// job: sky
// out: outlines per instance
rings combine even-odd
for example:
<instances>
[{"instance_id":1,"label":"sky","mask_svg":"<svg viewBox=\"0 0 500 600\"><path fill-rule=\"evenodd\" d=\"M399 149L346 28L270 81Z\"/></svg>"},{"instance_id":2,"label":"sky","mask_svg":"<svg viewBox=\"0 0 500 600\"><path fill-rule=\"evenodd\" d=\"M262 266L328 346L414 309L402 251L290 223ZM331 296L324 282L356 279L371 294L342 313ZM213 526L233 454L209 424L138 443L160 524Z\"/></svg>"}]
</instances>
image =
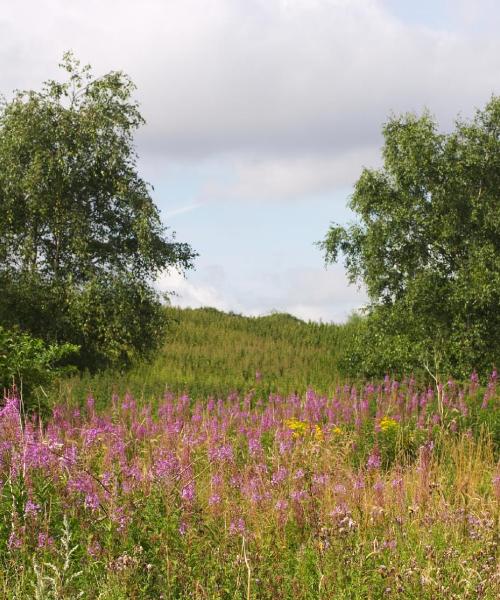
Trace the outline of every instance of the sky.
<instances>
[{"instance_id":1,"label":"sky","mask_svg":"<svg viewBox=\"0 0 500 600\"><path fill-rule=\"evenodd\" d=\"M184 276L174 271L165 272L156 284L160 290L174 292L172 303L182 306L209 306L251 315L285 311L305 320L342 321L367 301L362 287L348 284L342 264L326 267L316 242L324 237L331 222L347 223L356 219L346 206L361 169L381 167L382 124L393 114L429 109L444 130L450 130L457 116L469 118L488 101L492 93L500 94L500 2L496 0L71 0L0 0L0 93L9 98L14 89L39 88L43 80L59 76L57 66L66 50L71 50L84 63L90 63L96 77L114 69L128 73L137 86L136 96L147 124L135 135L139 174L154 186L153 197L167 226L199 253L195 269Z\"/></svg>"}]
</instances>

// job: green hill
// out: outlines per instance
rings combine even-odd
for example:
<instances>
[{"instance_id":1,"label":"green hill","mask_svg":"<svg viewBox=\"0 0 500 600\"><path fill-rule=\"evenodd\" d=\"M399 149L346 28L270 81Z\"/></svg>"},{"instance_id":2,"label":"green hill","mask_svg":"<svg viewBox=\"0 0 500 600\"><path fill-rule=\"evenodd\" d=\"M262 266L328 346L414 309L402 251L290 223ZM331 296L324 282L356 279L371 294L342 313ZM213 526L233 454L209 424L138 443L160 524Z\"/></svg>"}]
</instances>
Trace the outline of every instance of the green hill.
<instances>
[{"instance_id":1,"label":"green hill","mask_svg":"<svg viewBox=\"0 0 500 600\"><path fill-rule=\"evenodd\" d=\"M81 400L91 390L99 403L108 402L112 391L122 394L128 390L135 396L147 399L159 398L166 389L178 393L187 392L192 398L225 395L231 391L244 392L254 388L260 393L303 391L309 385L326 392L336 384L339 375L336 365L343 346L348 328L344 325L304 322L288 314L276 313L261 317L247 317L231 313L227 314L211 308L183 309L168 307L167 311L170 322L169 330L165 346L150 362L138 364L125 374L110 370L94 376L85 375L63 383L61 391L64 395L71 394L75 400Z\"/></svg>"}]
</instances>

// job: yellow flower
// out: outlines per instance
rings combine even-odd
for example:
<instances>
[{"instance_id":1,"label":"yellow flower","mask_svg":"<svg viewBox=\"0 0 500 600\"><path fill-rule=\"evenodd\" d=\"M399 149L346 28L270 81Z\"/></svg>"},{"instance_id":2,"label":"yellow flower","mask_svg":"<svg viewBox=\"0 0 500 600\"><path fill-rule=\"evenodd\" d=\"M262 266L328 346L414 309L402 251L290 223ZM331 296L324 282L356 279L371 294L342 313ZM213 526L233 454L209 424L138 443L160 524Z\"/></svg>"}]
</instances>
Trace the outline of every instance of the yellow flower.
<instances>
[{"instance_id":1,"label":"yellow flower","mask_svg":"<svg viewBox=\"0 0 500 600\"><path fill-rule=\"evenodd\" d=\"M307 423L294 418L285 420L285 424L293 433L293 437L300 437L306 434L308 427Z\"/></svg>"},{"instance_id":2,"label":"yellow flower","mask_svg":"<svg viewBox=\"0 0 500 600\"><path fill-rule=\"evenodd\" d=\"M334 434L339 435L341 435L343 433L342 429L338 426L337 426L332 430Z\"/></svg>"},{"instance_id":3,"label":"yellow flower","mask_svg":"<svg viewBox=\"0 0 500 600\"><path fill-rule=\"evenodd\" d=\"M320 426L316 424L314 432L314 436L317 441L321 441L324 439L324 435L322 430Z\"/></svg>"},{"instance_id":4,"label":"yellow flower","mask_svg":"<svg viewBox=\"0 0 500 600\"><path fill-rule=\"evenodd\" d=\"M380 424L380 429L384 432L394 429L398 427L398 424L396 420L390 417L386 416L385 416L381 419Z\"/></svg>"}]
</instances>

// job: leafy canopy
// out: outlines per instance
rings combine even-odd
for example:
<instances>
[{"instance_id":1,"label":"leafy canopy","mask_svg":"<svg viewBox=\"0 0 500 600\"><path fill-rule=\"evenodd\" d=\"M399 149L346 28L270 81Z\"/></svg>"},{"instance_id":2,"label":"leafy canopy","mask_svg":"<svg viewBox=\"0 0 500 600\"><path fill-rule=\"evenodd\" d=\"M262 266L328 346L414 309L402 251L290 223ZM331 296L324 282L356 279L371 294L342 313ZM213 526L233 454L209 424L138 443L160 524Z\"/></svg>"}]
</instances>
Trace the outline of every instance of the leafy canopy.
<instances>
[{"instance_id":1,"label":"leafy canopy","mask_svg":"<svg viewBox=\"0 0 500 600\"><path fill-rule=\"evenodd\" d=\"M356 350L360 359L351 366L372 373L388 368L400 369L430 365L463 375L473 368L488 369L500 358L500 301L500 97L492 97L483 110L479 110L472 121L457 120L455 129L448 134L440 133L431 114L394 116L384 126L383 168L379 170L364 169L355 186L349 205L359 216L359 221L347 227L332 225L321 245L327 262L335 262L343 255L350 281L364 284L370 297L369 316ZM384 368L381 360L388 360Z\"/></svg>"},{"instance_id":2,"label":"leafy canopy","mask_svg":"<svg viewBox=\"0 0 500 600\"><path fill-rule=\"evenodd\" d=\"M40 91L18 91L10 102L0 105L0 283L4 293L0 299L0 323L29 330L46 339L78 343L89 358L93 352L110 362L124 358L145 347L141 332L161 331L159 300L150 285L161 270L174 266L182 270L191 267L195 255L188 244L176 242L163 225L147 184L137 173L133 134L144 121L132 96L135 87L129 77L120 72L111 72L99 78L93 78L90 67L84 67L68 52L61 65L67 76L63 82L47 81ZM132 315L136 318L129 331L125 319ZM109 297L117 300L109 307Z\"/></svg>"},{"instance_id":3,"label":"leafy canopy","mask_svg":"<svg viewBox=\"0 0 500 600\"><path fill-rule=\"evenodd\" d=\"M174 243L166 238L158 211L151 198L147 184L137 174L132 134L143 122L136 103L130 99L135 86L122 72L113 72L94 80L89 67L82 67L70 54L66 54L62 66L69 76L66 82L47 81L41 91L18 92L10 103L4 104L0 113L0 199L2 210L0 226L0 255L3 271L32 271L52 279L70 279L75 283L86 282L97 274L129 272L142 279L152 278L168 264L179 263L185 267L190 265L193 253L187 244Z\"/></svg>"}]
</instances>

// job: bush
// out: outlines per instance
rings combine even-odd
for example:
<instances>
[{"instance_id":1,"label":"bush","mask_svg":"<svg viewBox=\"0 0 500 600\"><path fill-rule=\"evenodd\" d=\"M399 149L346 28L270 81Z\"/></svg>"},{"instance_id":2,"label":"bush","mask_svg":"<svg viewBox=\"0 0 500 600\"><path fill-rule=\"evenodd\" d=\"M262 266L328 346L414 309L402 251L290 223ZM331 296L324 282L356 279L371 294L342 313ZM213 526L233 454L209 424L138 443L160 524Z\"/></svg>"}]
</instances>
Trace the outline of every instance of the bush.
<instances>
[{"instance_id":1,"label":"bush","mask_svg":"<svg viewBox=\"0 0 500 600\"><path fill-rule=\"evenodd\" d=\"M68 363L68 359L78 352L78 346L71 344L46 344L40 339L32 337L28 334L15 330L8 330L0 326L0 385L4 389L16 387L20 389L27 408L34 404L36 393L43 386L50 384L57 377L67 373L73 369Z\"/></svg>"}]
</instances>

